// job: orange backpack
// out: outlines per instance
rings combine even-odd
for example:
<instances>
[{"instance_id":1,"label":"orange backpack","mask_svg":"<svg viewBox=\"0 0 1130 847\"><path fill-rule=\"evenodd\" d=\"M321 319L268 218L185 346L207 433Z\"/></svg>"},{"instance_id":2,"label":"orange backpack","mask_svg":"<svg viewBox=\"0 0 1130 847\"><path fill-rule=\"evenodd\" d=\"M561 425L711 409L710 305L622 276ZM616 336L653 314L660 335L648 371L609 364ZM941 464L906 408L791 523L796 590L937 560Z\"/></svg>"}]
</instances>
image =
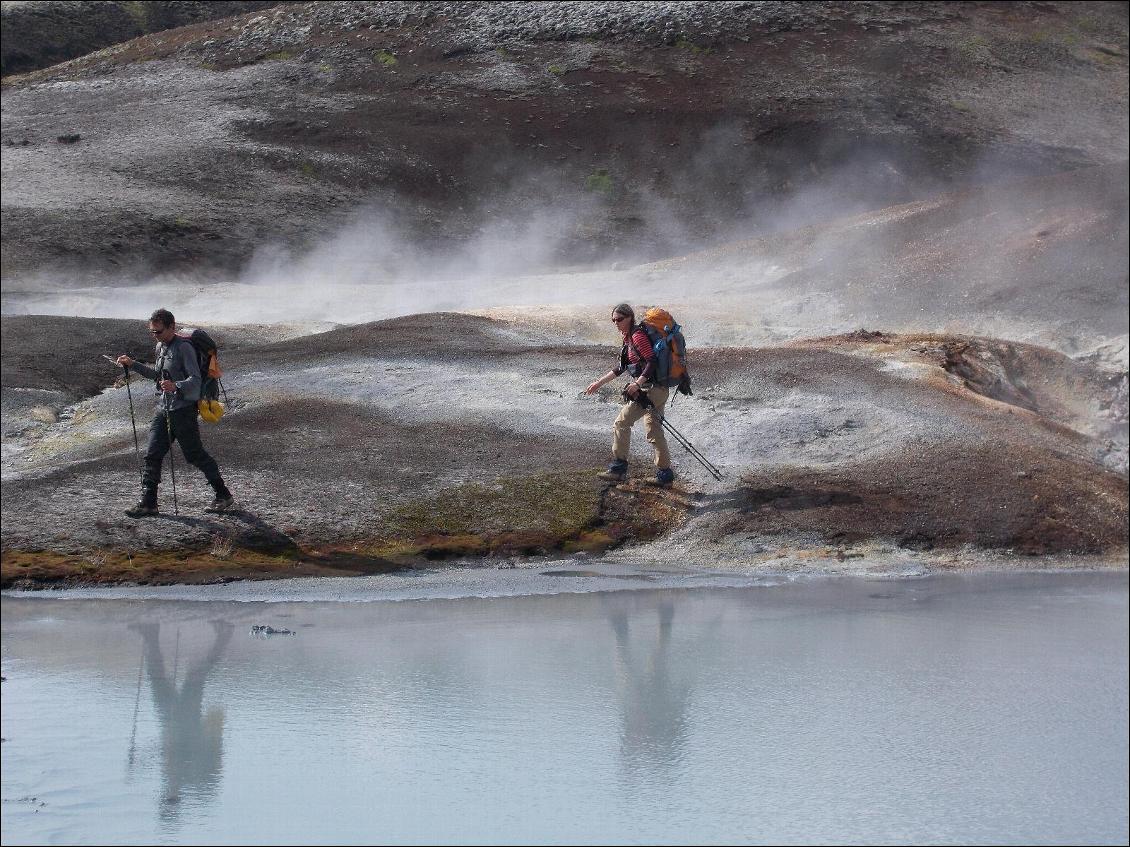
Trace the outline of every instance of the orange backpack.
<instances>
[{"instance_id":1,"label":"orange backpack","mask_svg":"<svg viewBox=\"0 0 1130 847\"><path fill-rule=\"evenodd\" d=\"M688 368L685 340L680 327L669 312L662 308L652 307L646 311L640 325L647 335L657 358L657 370L654 383L668 387L676 387L679 392L688 395L692 394Z\"/></svg>"}]
</instances>

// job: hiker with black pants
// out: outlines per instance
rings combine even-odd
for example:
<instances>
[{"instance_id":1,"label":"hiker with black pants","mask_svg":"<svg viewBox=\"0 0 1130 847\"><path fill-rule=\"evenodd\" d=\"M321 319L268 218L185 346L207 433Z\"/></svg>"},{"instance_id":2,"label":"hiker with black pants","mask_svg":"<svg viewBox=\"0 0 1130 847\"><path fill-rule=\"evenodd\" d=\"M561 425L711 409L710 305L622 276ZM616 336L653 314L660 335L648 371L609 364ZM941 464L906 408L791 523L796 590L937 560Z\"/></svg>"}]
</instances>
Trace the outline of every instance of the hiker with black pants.
<instances>
[{"instance_id":1,"label":"hiker with black pants","mask_svg":"<svg viewBox=\"0 0 1130 847\"><path fill-rule=\"evenodd\" d=\"M598 476L610 482L623 482L628 476L628 458L632 427L641 418L645 418L646 437L655 449L656 482L660 486L670 486L676 477L671 467L670 453L662 424L664 408L670 393L669 387L655 384L657 360L646 333L636 321L634 311L628 303L621 303L612 310L612 321L622 334L623 344L619 365L588 386L585 393L594 394L603 386L627 371L634 379L627 384L624 392L626 403L620 411L613 428L613 457L608 469ZM651 404L646 406L640 402L643 393Z\"/></svg>"},{"instance_id":2,"label":"hiker with black pants","mask_svg":"<svg viewBox=\"0 0 1130 847\"><path fill-rule=\"evenodd\" d=\"M125 513L134 518L158 514L157 491L160 483L164 458L171 448L171 440L178 441L186 461L200 469L215 492L209 511L224 512L235 503L223 480L216 462L204 449L200 436L198 414L202 377L195 349L190 341L176 334L174 314L165 309L157 309L149 319L149 330L156 340L156 363L153 367L137 362L127 355L118 356L116 363L156 381L157 411L151 423L142 476L142 499Z\"/></svg>"}]
</instances>

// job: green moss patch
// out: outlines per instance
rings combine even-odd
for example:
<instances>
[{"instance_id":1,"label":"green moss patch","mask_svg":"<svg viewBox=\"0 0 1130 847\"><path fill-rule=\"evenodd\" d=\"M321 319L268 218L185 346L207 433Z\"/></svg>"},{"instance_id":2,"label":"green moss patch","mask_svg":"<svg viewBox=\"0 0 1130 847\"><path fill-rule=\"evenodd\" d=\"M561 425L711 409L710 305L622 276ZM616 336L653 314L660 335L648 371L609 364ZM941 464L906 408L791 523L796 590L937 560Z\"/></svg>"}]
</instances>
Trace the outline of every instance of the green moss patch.
<instances>
[{"instance_id":1,"label":"green moss patch","mask_svg":"<svg viewBox=\"0 0 1130 847\"><path fill-rule=\"evenodd\" d=\"M679 49L687 50L696 55L709 55L714 51L710 46L704 47L687 40L685 37L681 37L674 42L674 46Z\"/></svg>"},{"instance_id":2,"label":"green moss patch","mask_svg":"<svg viewBox=\"0 0 1130 847\"><path fill-rule=\"evenodd\" d=\"M24 587L29 588L61 584L119 584L125 582L150 584L199 583L226 581L245 578L272 578L293 574L297 562L294 558L238 549L225 559L217 558L204 551L194 553L182 550L163 552L93 551L82 554L70 554L47 551L4 550L0 557L0 588Z\"/></svg>"},{"instance_id":3,"label":"green moss patch","mask_svg":"<svg viewBox=\"0 0 1130 847\"><path fill-rule=\"evenodd\" d=\"M586 178L585 186L587 191L607 195L611 195L614 187L612 176L606 169L597 169Z\"/></svg>"},{"instance_id":4,"label":"green moss patch","mask_svg":"<svg viewBox=\"0 0 1130 847\"><path fill-rule=\"evenodd\" d=\"M370 555L398 562L492 555L531 555L554 552L601 552L629 540L645 540L659 536L682 521L687 509L658 489L611 487L596 478L597 468L495 480L494 484L467 484L398 508L389 515L387 536L367 548Z\"/></svg>"}]
</instances>

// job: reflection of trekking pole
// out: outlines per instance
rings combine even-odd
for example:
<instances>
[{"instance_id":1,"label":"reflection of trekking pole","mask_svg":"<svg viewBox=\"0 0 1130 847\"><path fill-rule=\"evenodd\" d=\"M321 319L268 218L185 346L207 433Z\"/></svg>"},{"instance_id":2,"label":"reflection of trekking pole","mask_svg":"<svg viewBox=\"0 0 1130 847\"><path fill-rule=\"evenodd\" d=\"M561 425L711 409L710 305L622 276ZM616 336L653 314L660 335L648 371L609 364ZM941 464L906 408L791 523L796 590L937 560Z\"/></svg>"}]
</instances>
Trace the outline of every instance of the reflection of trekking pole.
<instances>
[{"instance_id":1,"label":"reflection of trekking pole","mask_svg":"<svg viewBox=\"0 0 1130 847\"><path fill-rule=\"evenodd\" d=\"M136 425L136 418L130 385L130 376L128 366L122 364L129 403L132 430L135 447L135 455L138 466L139 474L142 478L142 482L144 485L144 475L142 469L138 436ZM116 360L107 355L103 357L116 364Z\"/></svg>"},{"instance_id":2,"label":"reflection of trekking pole","mask_svg":"<svg viewBox=\"0 0 1130 847\"><path fill-rule=\"evenodd\" d=\"M173 431L171 423L171 398L169 392L164 392L165 415L167 428L169 461L174 503L174 515L179 515L177 500L174 457L173 454ZM168 378L167 372L162 371L162 381Z\"/></svg>"},{"instance_id":3,"label":"reflection of trekking pole","mask_svg":"<svg viewBox=\"0 0 1130 847\"><path fill-rule=\"evenodd\" d=\"M141 688L144 663L144 645L139 663L139 669L137 683L137 687L130 742L127 757L127 765L132 768L135 757L135 744Z\"/></svg>"},{"instance_id":4,"label":"reflection of trekking pole","mask_svg":"<svg viewBox=\"0 0 1130 847\"><path fill-rule=\"evenodd\" d=\"M662 414L658 416L660 423L690 455L698 461L717 480L721 480L723 476L722 472L703 455L694 445L671 424L666 419ZM653 417L657 415L654 404L647 395L646 392L640 391L634 401L638 403L645 409L649 410Z\"/></svg>"}]
</instances>

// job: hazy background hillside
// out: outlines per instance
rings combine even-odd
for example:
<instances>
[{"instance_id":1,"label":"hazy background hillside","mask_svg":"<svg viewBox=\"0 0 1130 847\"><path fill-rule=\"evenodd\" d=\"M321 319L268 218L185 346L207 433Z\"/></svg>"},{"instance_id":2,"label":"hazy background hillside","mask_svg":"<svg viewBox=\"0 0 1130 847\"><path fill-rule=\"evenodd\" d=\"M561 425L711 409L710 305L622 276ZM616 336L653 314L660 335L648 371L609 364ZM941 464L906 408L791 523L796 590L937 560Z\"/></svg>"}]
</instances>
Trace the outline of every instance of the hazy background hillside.
<instances>
[{"instance_id":1,"label":"hazy background hillside","mask_svg":"<svg viewBox=\"0 0 1130 847\"><path fill-rule=\"evenodd\" d=\"M279 4L268 0L209 0L152 0L148 2L121 2L117 0L4 0L0 5L3 35L0 53L0 71L4 76L39 69L147 34L202 21L228 17Z\"/></svg>"},{"instance_id":2,"label":"hazy background hillside","mask_svg":"<svg viewBox=\"0 0 1130 847\"><path fill-rule=\"evenodd\" d=\"M779 232L971 187L1127 160L1127 7L1120 3L388 3L291 4L155 33L56 67L5 79L3 103L3 271L6 287L133 281L173 271L206 281L301 257L334 239L338 271L380 282L398 274L511 273L581 263L653 260L732 240ZM6 22L5 45L18 39Z\"/></svg>"}]
</instances>

